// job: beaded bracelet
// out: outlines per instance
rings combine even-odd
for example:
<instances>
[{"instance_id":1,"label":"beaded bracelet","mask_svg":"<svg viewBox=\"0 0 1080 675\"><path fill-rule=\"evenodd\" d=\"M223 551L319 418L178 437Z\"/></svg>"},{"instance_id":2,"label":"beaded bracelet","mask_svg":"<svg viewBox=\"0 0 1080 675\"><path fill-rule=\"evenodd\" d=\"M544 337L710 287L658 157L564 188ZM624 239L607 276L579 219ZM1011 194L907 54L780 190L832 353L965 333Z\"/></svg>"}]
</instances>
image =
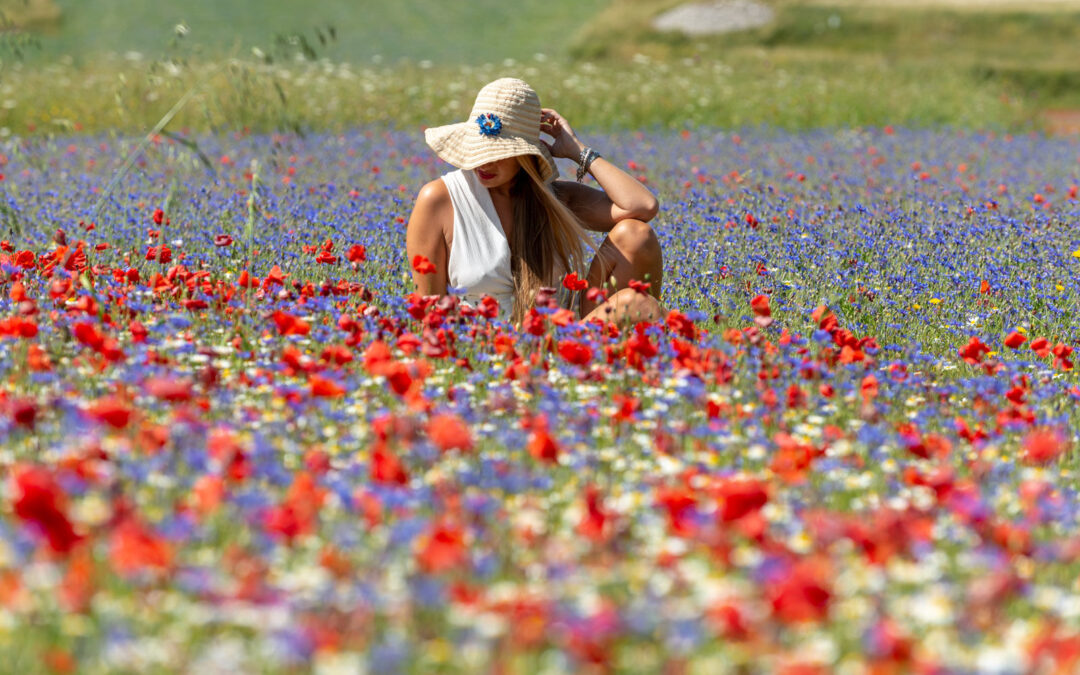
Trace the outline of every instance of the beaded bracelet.
<instances>
[{"instance_id":1,"label":"beaded bracelet","mask_svg":"<svg viewBox=\"0 0 1080 675\"><path fill-rule=\"evenodd\" d=\"M594 160L601 157L601 155L590 147L586 147L582 149L579 161L579 165L577 171L577 182L582 182L586 173Z\"/></svg>"}]
</instances>

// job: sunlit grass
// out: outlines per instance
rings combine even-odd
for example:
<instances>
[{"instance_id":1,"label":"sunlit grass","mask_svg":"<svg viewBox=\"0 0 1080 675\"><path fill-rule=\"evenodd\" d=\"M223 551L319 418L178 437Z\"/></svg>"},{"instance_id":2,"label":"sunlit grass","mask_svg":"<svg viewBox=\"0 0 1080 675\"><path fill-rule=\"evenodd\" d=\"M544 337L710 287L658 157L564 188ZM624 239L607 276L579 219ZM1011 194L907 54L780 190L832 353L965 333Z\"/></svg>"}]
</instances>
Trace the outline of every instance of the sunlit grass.
<instances>
[{"instance_id":1,"label":"sunlit grass","mask_svg":"<svg viewBox=\"0 0 1080 675\"><path fill-rule=\"evenodd\" d=\"M693 126L802 128L899 125L916 126L958 125L981 128L1016 129L1030 125L1032 111L1023 98L1013 98L1000 86L929 66L894 67L883 61L865 60L846 65L835 59L805 60L801 54L742 49L722 58L685 58L670 63L641 56L630 62L568 62L547 57L479 66L353 65L325 61L270 65L247 60L184 63L107 60L87 66L57 64L44 68L14 66L0 86L0 134L110 131L145 132L192 87L198 91L170 128L201 130L345 129L359 124L380 123L396 126L431 125L466 117L476 90L497 77L513 75L525 79L539 92L543 103L560 109L574 124L608 128L688 127Z\"/></svg>"}]
</instances>

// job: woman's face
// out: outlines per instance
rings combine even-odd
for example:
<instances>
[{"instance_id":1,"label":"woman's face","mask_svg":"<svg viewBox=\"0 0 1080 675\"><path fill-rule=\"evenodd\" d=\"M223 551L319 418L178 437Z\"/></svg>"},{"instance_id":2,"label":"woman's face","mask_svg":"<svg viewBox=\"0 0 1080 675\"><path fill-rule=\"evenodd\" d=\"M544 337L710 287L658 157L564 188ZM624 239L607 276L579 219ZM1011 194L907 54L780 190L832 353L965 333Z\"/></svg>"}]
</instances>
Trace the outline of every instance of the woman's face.
<instances>
[{"instance_id":1,"label":"woman's face","mask_svg":"<svg viewBox=\"0 0 1080 675\"><path fill-rule=\"evenodd\" d=\"M496 188L504 185L510 182L517 174L521 168L518 160L514 157L509 157L482 165L474 170L482 185L487 188Z\"/></svg>"}]
</instances>

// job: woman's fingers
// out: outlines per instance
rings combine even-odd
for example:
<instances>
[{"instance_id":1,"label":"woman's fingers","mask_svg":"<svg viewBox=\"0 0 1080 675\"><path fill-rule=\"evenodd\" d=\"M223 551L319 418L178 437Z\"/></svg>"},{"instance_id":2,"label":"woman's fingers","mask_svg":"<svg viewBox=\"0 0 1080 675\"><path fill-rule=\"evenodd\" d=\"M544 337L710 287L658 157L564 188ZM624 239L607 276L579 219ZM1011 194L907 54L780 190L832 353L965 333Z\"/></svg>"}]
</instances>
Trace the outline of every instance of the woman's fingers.
<instances>
[{"instance_id":1,"label":"woman's fingers","mask_svg":"<svg viewBox=\"0 0 1080 675\"><path fill-rule=\"evenodd\" d=\"M554 127L565 121L563 119L555 110L547 108L541 108L541 118L542 122L546 120L550 122Z\"/></svg>"}]
</instances>

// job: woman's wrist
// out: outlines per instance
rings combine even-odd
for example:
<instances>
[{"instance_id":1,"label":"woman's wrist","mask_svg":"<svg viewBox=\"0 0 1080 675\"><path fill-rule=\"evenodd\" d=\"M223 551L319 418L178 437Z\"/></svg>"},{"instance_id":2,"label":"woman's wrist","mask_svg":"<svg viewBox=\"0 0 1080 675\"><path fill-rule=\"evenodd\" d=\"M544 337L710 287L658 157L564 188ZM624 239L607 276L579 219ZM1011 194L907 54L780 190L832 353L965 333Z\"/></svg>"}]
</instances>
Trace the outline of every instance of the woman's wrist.
<instances>
[{"instance_id":1,"label":"woman's wrist","mask_svg":"<svg viewBox=\"0 0 1080 675\"><path fill-rule=\"evenodd\" d=\"M586 146L582 148L578 161L579 166L577 171L576 178L577 182L582 182L586 173L589 171L593 162L601 157L600 154L590 147Z\"/></svg>"},{"instance_id":2,"label":"woman's wrist","mask_svg":"<svg viewBox=\"0 0 1080 675\"><path fill-rule=\"evenodd\" d=\"M580 163L581 151L587 147L585 144L575 138L571 147L565 158L573 161L576 163Z\"/></svg>"}]
</instances>

